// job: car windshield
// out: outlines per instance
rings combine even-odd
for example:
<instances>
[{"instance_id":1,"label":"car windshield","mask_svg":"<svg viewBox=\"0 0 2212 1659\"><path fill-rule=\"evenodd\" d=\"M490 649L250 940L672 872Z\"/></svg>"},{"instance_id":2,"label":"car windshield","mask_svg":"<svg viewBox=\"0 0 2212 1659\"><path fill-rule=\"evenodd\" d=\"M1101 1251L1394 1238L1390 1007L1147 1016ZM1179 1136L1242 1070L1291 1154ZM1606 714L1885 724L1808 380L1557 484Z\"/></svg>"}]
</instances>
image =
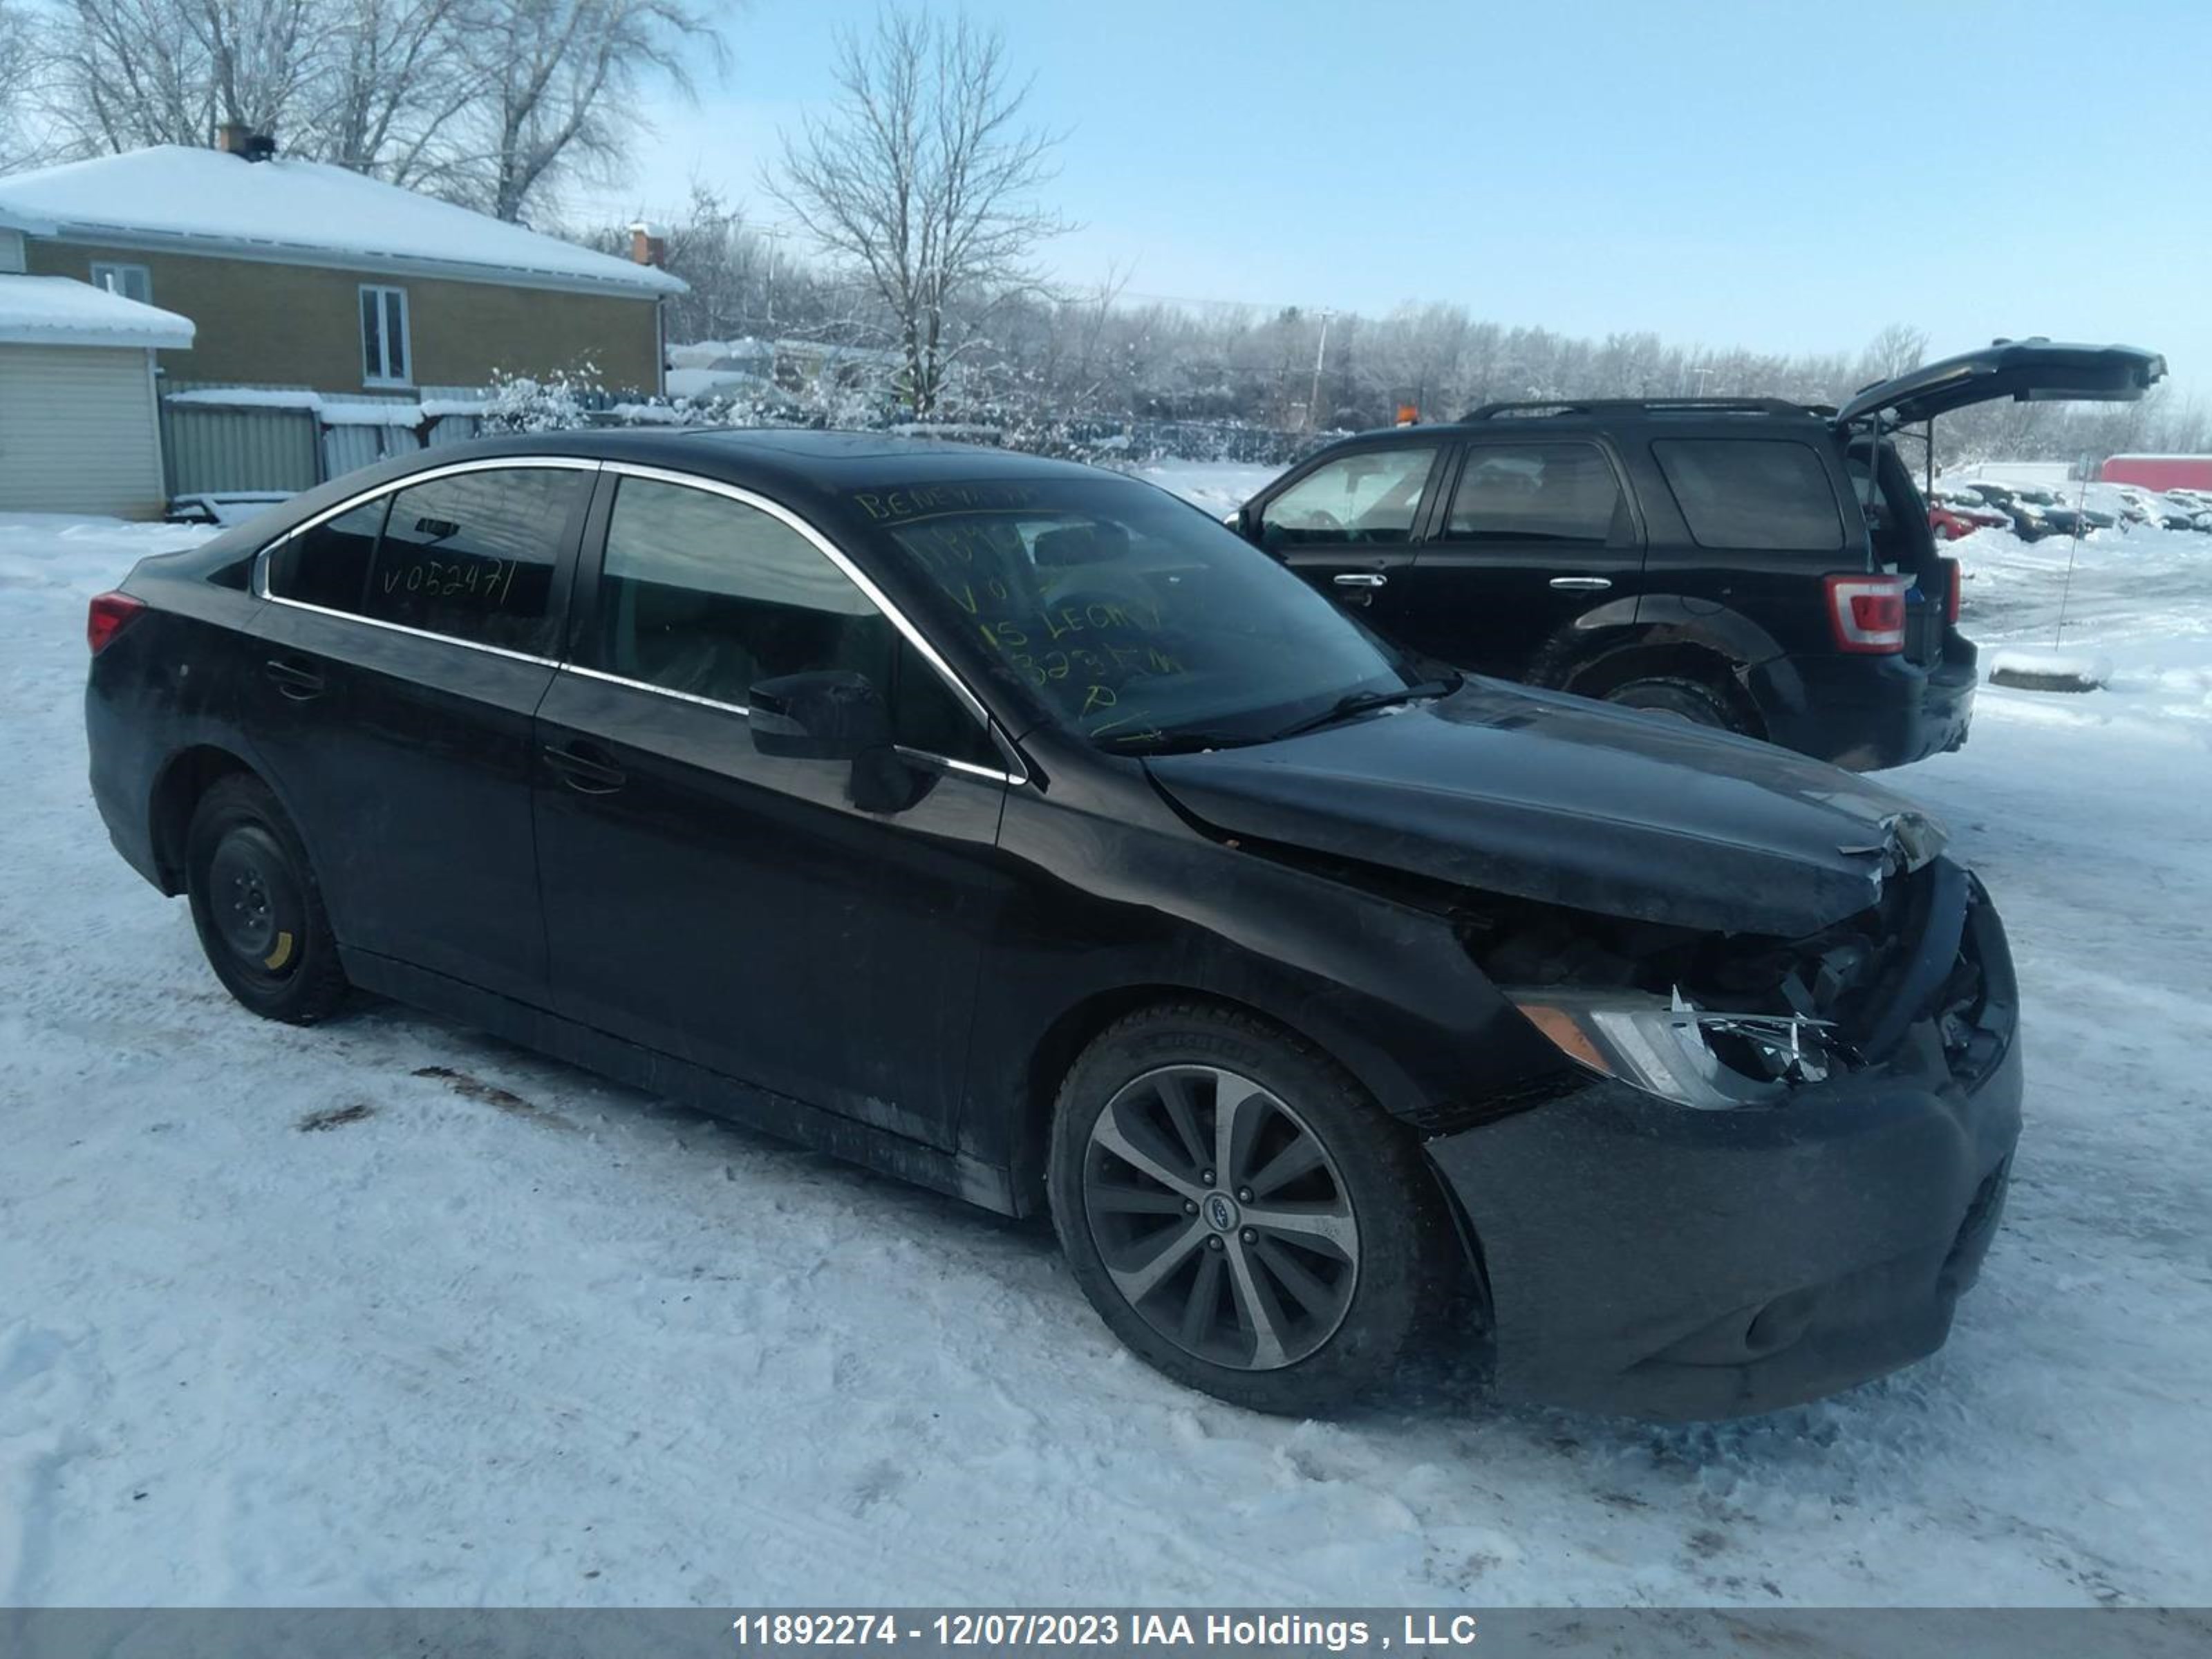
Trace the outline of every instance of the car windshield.
<instances>
[{"instance_id":1,"label":"car windshield","mask_svg":"<svg viewBox=\"0 0 2212 1659\"><path fill-rule=\"evenodd\" d=\"M1106 748L1129 751L1260 741L1353 699L1407 690L1419 672L1289 571L1202 513L1163 491L1133 480L1052 477L889 486L853 492L850 505L932 578L949 605L944 614L975 631L1006 668L1032 688L1060 723Z\"/></svg>"}]
</instances>

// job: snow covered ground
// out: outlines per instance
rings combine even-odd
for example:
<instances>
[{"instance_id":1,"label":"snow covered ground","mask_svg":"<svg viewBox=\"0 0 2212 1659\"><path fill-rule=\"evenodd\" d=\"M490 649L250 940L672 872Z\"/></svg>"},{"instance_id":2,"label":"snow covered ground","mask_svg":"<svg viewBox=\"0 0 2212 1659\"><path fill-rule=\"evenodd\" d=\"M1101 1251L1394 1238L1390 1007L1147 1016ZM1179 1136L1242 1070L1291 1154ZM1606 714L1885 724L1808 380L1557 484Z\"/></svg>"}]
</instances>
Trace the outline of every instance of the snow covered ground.
<instances>
[{"instance_id":1,"label":"snow covered ground","mask_svg":"<svg viewBox=\"0 0 2212 1659\"><path fill-rule=\"evenodd\" d=\"M2212 538L2101 537L2083 546L2064 643L2114 659L2112 689L2070 698L1985 689L1971 745L1897 779L1947 818L2008 916L2025 986L2029 1120L2003 1232L1944 1352L1900 1376L1759 1422L1681 1430L1493 1407L1452 1375L1347 1421L1301 1425L1247 1415L1175 1389L1125 1354L1080 1302L1042 1229L1010 1224L655 1102L441 1022L383 1006L305 1032L246 1017L203 967L182 902L155 896L109 850L82 781L82 604L143 556L205 532L2 517L0 521L0 1603L732 1603L787 1601L1886 1604L2204 1602L2212 1597L2212 1019L2203 918L2212 915ZM1973 626L1986 637L2048 645L2057 610L2052 550L1991 535L1962 542ZM1265 471L1178 467L1152 474L1225 511Z\"/></svg>"}]
</instances>

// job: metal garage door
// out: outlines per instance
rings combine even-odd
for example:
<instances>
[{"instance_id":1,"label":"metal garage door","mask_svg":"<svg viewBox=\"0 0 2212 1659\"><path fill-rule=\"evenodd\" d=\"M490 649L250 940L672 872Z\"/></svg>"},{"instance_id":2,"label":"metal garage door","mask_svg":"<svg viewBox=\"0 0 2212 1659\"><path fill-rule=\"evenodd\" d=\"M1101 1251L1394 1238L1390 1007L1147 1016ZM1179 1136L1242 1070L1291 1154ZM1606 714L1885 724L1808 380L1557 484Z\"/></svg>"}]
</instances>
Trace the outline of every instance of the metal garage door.
<instances>
[{"instance_id":1,"label":"metal garage door","mask_svg":"<svg viewBox=\"0 0 2212 1659\"><path fill-rule=\"evenodd\" d=\"M159 517L164 505L157 421L147 351L142 349L0 344L0 510L111 514L139 518Z\"/></svg>"}]
</instances>

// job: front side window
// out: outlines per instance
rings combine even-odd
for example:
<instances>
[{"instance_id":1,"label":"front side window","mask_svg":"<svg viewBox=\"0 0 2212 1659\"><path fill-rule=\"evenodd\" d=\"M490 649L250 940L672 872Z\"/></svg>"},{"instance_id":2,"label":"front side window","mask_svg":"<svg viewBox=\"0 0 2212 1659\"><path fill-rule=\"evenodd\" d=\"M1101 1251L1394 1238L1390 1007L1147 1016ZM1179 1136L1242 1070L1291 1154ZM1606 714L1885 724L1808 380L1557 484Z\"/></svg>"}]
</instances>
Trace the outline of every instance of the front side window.
<instances>
[{"instance_id":1,"label":"front side window","mask_svg":"<svg viewBox=\"0 0 2212 1659\"><path fill-rule=\"evenodd\" d=\"M1694 539L1706 548L1832 552L1843 546L1843 526L1833 489L1818 454L1805 443L1773 440L1668 439L1654 441L1651 447Z\"/></svg>"},{"instance_id":2,"label":"front side window","mask_svg":"<svg viewBox=\"0 0 2212 1659\"><path fill-rule=\"evenodd\" d=\"M1027 687L1053 719L1103 747L1127 750L1261 740L1356 692L1402 690L1410 683L1398 657L1279 563L1188 505L1136 481L1055 477L1047 481L891 484L850 494L852 516L894 556L928 576L942 625L980 640L1001 674Z\"/></svg>"},{"instance_id":3,"label":"front side window","mask_svg":"<svg viewBox=\"0 0 2212 1659\"><path fill-rule=\"evenodd\" d=\"M716 493L633 477L619 481L608 526L599 599L594 667L650 685L744 708L758 681L804 672L841 670L863 674L885 699L896 742L937 755L994 766L1003 764L981 724L866 594L809 539L775 515Z\"/></svg>"},{"instance_id":4,"label":"front side window","mask_svg":"<svg viewBox=\"0 0 2212 1659\"><path fill-rule=\"evenodd\" d=\"M410 385L412 366L406 290L396 287L362 285L359 291L364 385Z\"/></svg>"},{"instance_id":5,"label":"front side window","mask_svg":"<svg viewBox=\"0 0 2212 1659\"><path fill-rule=\"evenodd\" d=\"M1604 453L1595 446L1578 443L1533 443L1471 447L1453 496L1448 520L1448 536L1461 541L1529 541L1603 544L1607 541L1622 501L1618 481Z\"/></svg>"},{"instance_id":6,"label":"front side window","mask_svg":"<svg viewBox=\"0 0 2212 1659\"><path fill-rule=\"evenodd\" d=\"M143 264L106 262L94 262L90 269L92 285L138 303L151 303L152 291L149 268Z\"/></svg>"},{"instance_id":7,"label":"front side window","mask_svg":"<svg viewBox=\"0 0 2212 1659\"><path fill-rule=\"evenodd\" d=\"M574 469L519 468L455 474L393 492L356 608L365 617L464 641L537 655L549 655L555 643L554 577L562 547L588 498L591 473Z\"/></svg>"},{"instance_id":8,"label":"front side window","mask_svg":"<svg viewBox=\"0 0 2212 1659\"><path fill-rule=\"evenodd\" d=\"M1261 514L1261 537L1269 545L1403 544L1409 540L1437 451L1434 446L1423 445L1357 452L1327 462L1266 504Z\"/></svg>"}]
</instances>

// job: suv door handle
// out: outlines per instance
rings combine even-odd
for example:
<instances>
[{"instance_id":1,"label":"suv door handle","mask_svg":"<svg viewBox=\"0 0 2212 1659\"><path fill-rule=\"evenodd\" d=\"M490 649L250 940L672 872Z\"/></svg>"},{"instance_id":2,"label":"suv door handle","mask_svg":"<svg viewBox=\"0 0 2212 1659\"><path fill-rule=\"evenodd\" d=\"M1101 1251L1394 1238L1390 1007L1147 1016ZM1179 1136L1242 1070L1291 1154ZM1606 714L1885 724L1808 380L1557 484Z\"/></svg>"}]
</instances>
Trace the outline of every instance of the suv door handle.
<instances>
[{"instance_id":1,"label":"suv door handle","mask_svg":"<svg viewBox=\"0 0 2212 1659\"><path fill-rule=\"evenodd\" d=\"M607 794L620 789L626 781L626 774L611 762L574 750L547 744L541 750L544 758L568 787L586 794Z\"/></svg>"},{"instance_id":2,"label":"suv door handle","mask_svg":"<svg viewBox=\"0 0 2212 1659\"><path fill-rule=\"evenodd\" d=\"M1332 579L1334 585L1342 587L1369 590L1380 589L1387 584L1387 577L1382 574L1369 572L1346 572L1336 574Z\"/></svg>"},{"instance_id":3,"label":"suv door handle","mask_svg":"<svg viewBox=\"0 0 2212 1659\"><path fill-rule=\"evenodd\" d=\"M297 662L283 659L270 659L264 665L264 671L282 695L295 701L306 701L322 695L327 689L327 683L321 674Z\"/></svg>"},{"instance_id":4,"label":"suv door handle","mask_svg":"<svg viewBox=\"0 0 2212 1659\"><path fill-rule=\"evenodd\" d=\"M1601 591L1609 589L1613 585L1611 579L1591 576L1562 576L1551 579L1548 585L1552 589L1577 591Z\"/></svg>"}]
</instances>

